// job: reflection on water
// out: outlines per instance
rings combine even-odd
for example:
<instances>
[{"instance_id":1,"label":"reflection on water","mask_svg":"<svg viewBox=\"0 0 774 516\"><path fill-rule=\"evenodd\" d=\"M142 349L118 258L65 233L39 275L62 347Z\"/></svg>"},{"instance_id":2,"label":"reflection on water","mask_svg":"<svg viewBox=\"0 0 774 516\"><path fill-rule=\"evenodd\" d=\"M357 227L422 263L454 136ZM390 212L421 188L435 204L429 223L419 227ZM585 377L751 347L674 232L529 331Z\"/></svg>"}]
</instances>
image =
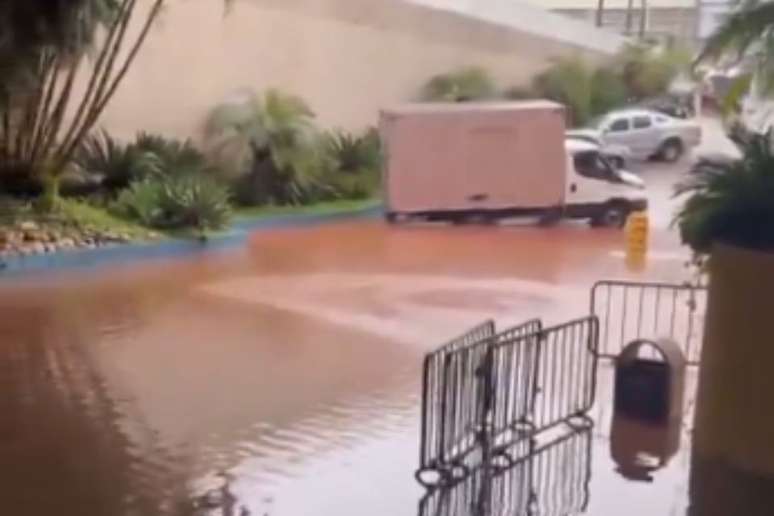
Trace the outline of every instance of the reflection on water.
<instances>
[{"instance_id":1,"label":"reflection on water","mask_svg":"<svg viewBox=\"0 0 774 516\"><path fill-rule=\"evenodd\" d=\"M526 439L519 442L507 454L517 456L516 460L503 462L496 459L491 465L486 464L474 470L470 475L450 486L433 489L420 501L419 516L564 516L581 514L585 512L589 502L589 485L591 477L591 452L592 426L572 430L558 436L554 434L542 442Z\"/></svg>"},{"instance_id":2,"label":"reflection on water","mask_svg":"<svg viewBox=\"0 0 774 516\"><path fill-rule=\"evenodd\" d=\"M615 234L570 228L551 230L458 228L390 230L377 223L359 223L309 230L256 234L245 252L116 268L87 275L80 273L1 283L0 288L0 502L3 514L26 516L136 516L249 513L260 516L339 515L397 516L414 513L419 489L411 478L418 454L420 365L424 351L484 317L495 317L504 324L540 315L553 320L584 314L591 279L625 269L608 254L621 243ZM581 509L586 502L582 444L573 452L547 450L532 463L531 491L543 507ZM615 484L608 454L594 453L601 488ZM526 477L503 480L496 489L515 490ZM540 462L569 464L559 475ZM592 498L591 504L615 499L606 494ZM563 450L581 436L549 449ZM594 452L609 447L604 438ZM590 509L589 514L620 514ZM636 516L661 514L650 510Z\"/></svg>"}]
</instances>

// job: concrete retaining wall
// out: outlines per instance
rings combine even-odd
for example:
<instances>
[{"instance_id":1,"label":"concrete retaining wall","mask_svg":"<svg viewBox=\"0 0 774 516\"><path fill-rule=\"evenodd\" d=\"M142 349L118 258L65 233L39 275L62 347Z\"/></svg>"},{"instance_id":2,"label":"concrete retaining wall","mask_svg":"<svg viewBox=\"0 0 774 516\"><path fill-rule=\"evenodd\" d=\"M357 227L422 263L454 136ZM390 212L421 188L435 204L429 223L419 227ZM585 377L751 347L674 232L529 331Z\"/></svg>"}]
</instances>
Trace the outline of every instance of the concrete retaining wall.
<instances>
[{"instance_id":1,"label":"concrete retaining wall","mask_svg":"<svg viewBox=\"0 0 774 516\"><path fill-rule=\"evenodd\" d=\"M213 106L248 89L261 90L272 86L305 97L316 112L321 125L355 129L375 124L379 107L415 98L424 82L432 75L475 64L487 68L504 88L525 82L557 55L580 54L591 60L604 59L621 45L624 39L559 15L511 0L238 0L225 17L221 0L170 0L158 26L154 28L135 64L103 118L101 124L119 137L130 137L140 129L182 137L199 135L206 115Z\"/></svg>"}]
</instances>

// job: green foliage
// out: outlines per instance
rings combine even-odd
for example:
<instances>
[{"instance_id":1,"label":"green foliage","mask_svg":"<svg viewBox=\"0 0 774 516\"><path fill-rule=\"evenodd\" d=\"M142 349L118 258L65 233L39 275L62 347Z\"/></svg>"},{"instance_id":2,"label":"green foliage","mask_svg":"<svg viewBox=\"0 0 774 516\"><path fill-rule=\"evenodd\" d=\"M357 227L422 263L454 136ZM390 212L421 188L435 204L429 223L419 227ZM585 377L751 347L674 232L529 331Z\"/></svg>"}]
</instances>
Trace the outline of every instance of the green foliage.
<instances>
[{"instance_id":1,"label":"green foliage","mask_svg":"<svg viewBox=\"0 0 774 516\"><path fill-rule=\"evenodd\" d=\"M147 226L163 229L173 229L192 228L200 230L220 229L226 226L231 217L230 193L227 187L211 177L187 174L179 176L159 177L133 182L127 189L123 190L111 208L114 213Z\"/></svg>"},{"instance_id":2,"label":"green foliage","mask_svg":"<svg viewBox=\"0 0 774 516\"><path fill-rule=\"evenodd\" d=\"M590 108L592 116L597 116L625 105L627 98L627 90L620 73L614 67L602 67L594 71L591 80L591 104Z\"/></svg>"},{"instance_id":3,"label":"green foliage","mask_svg":"<svg viewBox=\"0 0 774 516\"><path fill-rule=\"evenodd\" d=\"M506 99L517 101L518 100L530 100L535 99L541 97L532 87L526 86L513 86L505 91L504 95Z\"/></svg>"},{"instance_id":4,"label":"green foliage","mask_svg":"<svg viewBox=\"0 0 774 516\"><path fill-rule=\"evenodd\" d=\"M766 54L771 55L771 44L774 37L772 29L774 25L774 2L758 0L749 0L741 4L741 8L737 9L725 18L712 35L706 40L701 52L698 57L697 62L715 60L730 54L732 58L746 54L753 47L758 46L763 48Z\"/></svg>"},{"instance_id":5,"label":"green foliage","mask_svg":"<svg viewBox=\"0 0 774 516\"><path fill-rule=\"evenodd\" d=\"M423 87L422 100L436 102L460 102L482 100L495 96L495 88L494 83L487 71L478 67L469 67L452 72L435 76Z\"/></svg>"},{"instance_id":6,"label":"green foliage","mask_svg":"<svg viewBox=\"0 0 774 516\"><path fill-rule=\"evenodd\" d=\"M574 126L585 124L590 118L591 112L591 96L592 74L591 70L583 60L574 58L564 58L558 60L547 70L537 76L533 82L534 89L541 97L564 104L568 110L569 125Z\"/></svg>"},{"instance_id":7,"label":"green foliage","mask_svg":"<svg viewBox=\"0 0 774 516\"><path fill-rule=\"evenodd\" d=\"M643 45L629 45L621 53L618 59L623 81L631 100L640 100L661 95L667 92L670 85L680 71L682 66L688 67L683 63L682 52L663 49L659 51L651 47Z\"/></svg>"},{"instance_id":8,"label":"green foliage","mask_svg":"<svg viewBox=\"0 0 774 516\"><path fill-rule=\"evenodd\" d=\"M743 97L749 92L753 78L752 74L743 74L735 79L732 83L728 91L722 100L721 107L721 111L726 118L740 112Z\"/></svg>"},{"instance_id":9,"label":"green foliage","mask_svg":"<svg viewBox=\"0 0 774 516\"><path fill-rule=\"evenodd\" d=\"M128 188L121 191L117 199L111 206L111 211L117 215L128 220L133 220L147 227L153 227L163 218L160 207L161 192L163 185L162 181L158 179L156 180L142 180L131 183Z\"/></svg>"},{"instance_id":10,"label":"green foliage","mask_svg":"<svg viewBox=\"0 0 774 516\"><path fill-rule=\"evenodd\" d=\"M213 156L233 178L237 203L248 205L265 204L301 204L312 199L321 188L319 178L328 167L317 144L313 122L314 114L303 99L271 89L262 96L251 94L243 101L226 103L216 107L210 115L205 128L205 133Z\"/></svg>"},{"instance_id":11,"label":"green foliage","mask_svg":"<svg viewBox=\"0 0 774 516\"><path fill-rule=\"evenodd\" d=\"M161 172L167 174L176 174L180 175L212 172L212 168L205 154L196 147L190 139L184 141L144 132L140 132L132 145L143 154L149 152L157 156L161 163Z\"/></svg>"},{"instance_id":12,"label":"green foliage","mask_svg":"<svg viewBox=\"0 0 774 516\"><path fill-rule=\"evenodd\" d=\"M126 144L118 141L103 130L86 138L75 157L75 163L83 173L102 178L101 186L108 192L114 194L119 190L128 187L130 183L157 175L180 175L207 174L213 171L205 155L195 147L190 140L182 141L142 132L137 135L135 141Z\"/></svg>"},{"instance_id":13,"label":"green foliage","mask_svg":"<svg viewBox=\"0 0 774 516\"><path fill-rule=\"evenodd\" d=\"M85 173L102 178L102 186L110 192L125 188L132 182L162 172L164 162L154 153L132 144L126 145L116 140L103 130L86 137L75 156L74 162Z\"/></svg>"},{"instance_id":14,"label":"green foliage","mask_svg":"<svg viewBox=\"0 0 774 516\"><path fill-rule=\"evenodd\" d=\"M159 223L162 227L179 228L193 228L201 230L212 230L224 228L231 218L230 193L228 188L211 178L201 176L187 175L169 179L163 182L160 199L160 206L163 218Z\"/></svg>"},{"instance_id":15,"label":"green foliage","mask_svg":"<svg viewBox=\"0 0 774 516\"><path fill-rule=\"evenodd\" d=\"M676 187L676 196L689 194L675 220L683 241L699 254L709 253L714 242L726 242L747 248L770 251L774 249L774 156L768 137L754 136L745 142L739 142L743 152L741 160L715 161L702 160L694 167L689 178Z\"/></svg>"},{"instance_id":16,"label":"green foliage","mask_svg":"<svg viewBox=\"0 0 774 516\"><path fill-rule=\"evenodd\" d=\"M334 160L336 169L344 173L355 173L365 170L378 170L381 165L381 144L378 132L373 128L361 136L357 136L343 131L334 131L323 136L323 144L329 156Z\"/></svg>"}]
</instances>

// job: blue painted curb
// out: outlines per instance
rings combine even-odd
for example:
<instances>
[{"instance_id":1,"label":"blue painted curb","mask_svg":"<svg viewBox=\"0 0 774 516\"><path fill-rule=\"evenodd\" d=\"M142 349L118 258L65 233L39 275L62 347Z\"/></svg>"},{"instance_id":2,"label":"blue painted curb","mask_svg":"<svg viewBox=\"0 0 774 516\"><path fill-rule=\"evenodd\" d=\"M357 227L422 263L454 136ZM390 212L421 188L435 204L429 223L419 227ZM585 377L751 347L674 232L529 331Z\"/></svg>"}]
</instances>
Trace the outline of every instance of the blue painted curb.
<instances>
[{"instance_id":1,"label":"blue painted curb","mask_svg":"<svg viewBox=\"0 0 774 516\"><path fill-rule=\"evenodd\" d=\"M13 277L33 272L94 267L111 264L195 254L211 253L233 248L246 242L249 234L255 231L296 227L307 227L348 220L376 218L382 215L382 208L378 206L359 210L324 214L290 214L264 218L240 220L234 223L230 231L210 237L207 241L199 241L191 239L176 239L101 247L93 249L77 249L49 254L10 257L0 261L0 278Z\"/></svg>"}]
</instances>

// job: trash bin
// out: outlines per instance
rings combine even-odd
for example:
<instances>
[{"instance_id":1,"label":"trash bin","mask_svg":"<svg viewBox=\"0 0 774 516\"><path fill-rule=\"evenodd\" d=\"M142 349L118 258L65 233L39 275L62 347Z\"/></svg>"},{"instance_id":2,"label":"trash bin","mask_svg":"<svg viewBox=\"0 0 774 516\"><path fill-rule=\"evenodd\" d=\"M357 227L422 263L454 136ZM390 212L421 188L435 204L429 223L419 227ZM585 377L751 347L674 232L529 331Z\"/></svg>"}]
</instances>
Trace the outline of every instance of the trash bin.
<instances>
[{"instance_id":1,"label":"trash bin","mask_svg":"<svg viewBox=\"0 0 774 516\"><path fill-rule=\"evenodd\" d=\"M681 419L683 402L686 359L676 342L668 339L656 340L639 340L629 343L616 359L614 408L617 413L637 420L659 424L666 424L672 420Z\"/></svg>"}]
</instances>

